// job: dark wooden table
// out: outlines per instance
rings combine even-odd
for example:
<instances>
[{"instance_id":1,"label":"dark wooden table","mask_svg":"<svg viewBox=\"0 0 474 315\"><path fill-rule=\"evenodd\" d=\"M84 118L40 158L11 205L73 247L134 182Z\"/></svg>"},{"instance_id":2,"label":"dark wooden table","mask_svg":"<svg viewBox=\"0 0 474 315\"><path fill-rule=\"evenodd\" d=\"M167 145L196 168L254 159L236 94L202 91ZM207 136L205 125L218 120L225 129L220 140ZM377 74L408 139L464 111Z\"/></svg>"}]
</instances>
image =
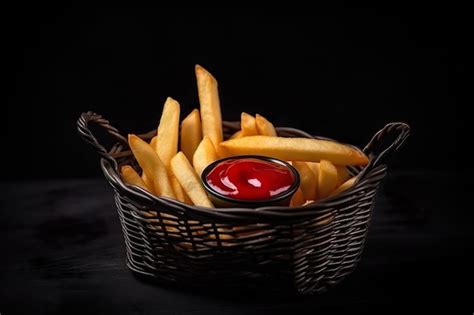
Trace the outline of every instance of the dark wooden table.
<instances>
[{"instance_id":1,"label":"dark wooden table","mask_svg":"<svg viewBox=\"0 0 474 315\"><path fill-rule=\"evenodd\" d=\"M410 313L415 309L434 311L449 308L449 314L470 314L474 313L473 286L473 244L472 206L463 206L473 187L462 185L455 173L419 172L391 172L381 188L364 253L357 269L337 287L322 295L305 297L275 296L266 292L250 295L243 292L237 297L228 295L224 292L208 294L206 290L190 291L153 285L136 278L125 266L123 241L111 191L104 179L76 180L21 181L1 183L0 231L2 243L0 265L0 314L94 314L104 313L127 314L219 314L330 313L353 314L370 312L385 313Z\"/></svg>"}]
</instances>

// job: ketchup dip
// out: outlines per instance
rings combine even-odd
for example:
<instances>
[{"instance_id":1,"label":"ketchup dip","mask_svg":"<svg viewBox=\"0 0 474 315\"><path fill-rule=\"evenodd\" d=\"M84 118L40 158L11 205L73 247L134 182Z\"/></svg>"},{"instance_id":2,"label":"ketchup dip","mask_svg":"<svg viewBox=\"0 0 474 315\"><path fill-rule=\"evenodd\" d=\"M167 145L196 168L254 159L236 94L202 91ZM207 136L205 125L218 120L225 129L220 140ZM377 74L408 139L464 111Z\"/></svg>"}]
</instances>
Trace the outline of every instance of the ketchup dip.
<instances>
[{"instance_id":1,"label":"ketchup dip","mask_svg":"<svg viewBox=\"0 0 474 315\"><path fill-rule=\"evenodd\" d=\"M296 171L292 166L285 162L271 158L255 156L236 156L219 160L208 166L202 175L203 182L209 193L215 197L221 198L228 201L232 200L234 205L238 205L239 201L246 203L253 203L270 202L282 199L278 197L290 197L298 187L299 181L298 175Z\"/></svg>"}]
</instances>

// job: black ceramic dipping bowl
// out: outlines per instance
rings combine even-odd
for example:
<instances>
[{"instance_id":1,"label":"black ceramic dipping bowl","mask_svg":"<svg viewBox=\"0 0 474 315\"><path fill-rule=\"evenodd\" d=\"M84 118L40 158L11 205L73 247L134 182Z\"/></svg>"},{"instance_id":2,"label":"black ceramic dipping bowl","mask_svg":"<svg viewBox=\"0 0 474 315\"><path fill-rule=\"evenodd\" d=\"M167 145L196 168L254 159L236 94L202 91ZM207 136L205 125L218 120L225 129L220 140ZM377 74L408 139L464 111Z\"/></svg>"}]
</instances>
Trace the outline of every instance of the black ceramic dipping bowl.
<instances>
[{"instance_id":1,"label":"black ceramic dipping bowl","mask_svg":"<svg viewBox=\"0 0 474 315\"><path fill-rule=\"evenodd\" d=\"M289 206L292 197L298 188L300 183L300 179L298 171L293 166L286 162L278 159L264 156L254 155L240 155L219 159L208 165L203 171L201 175L201 180L211 200L216 207L228 207L251 208L270 206ZM208 174L217 166L224 161L236 160L239 159L254 159L277 164L283 166L290 171L293 176L293 182L288 189L267 199L260 199L252 200L232 198L227 195L222 194L217 191L208 183L207 178Z\"/></svg>"}]
</instances>

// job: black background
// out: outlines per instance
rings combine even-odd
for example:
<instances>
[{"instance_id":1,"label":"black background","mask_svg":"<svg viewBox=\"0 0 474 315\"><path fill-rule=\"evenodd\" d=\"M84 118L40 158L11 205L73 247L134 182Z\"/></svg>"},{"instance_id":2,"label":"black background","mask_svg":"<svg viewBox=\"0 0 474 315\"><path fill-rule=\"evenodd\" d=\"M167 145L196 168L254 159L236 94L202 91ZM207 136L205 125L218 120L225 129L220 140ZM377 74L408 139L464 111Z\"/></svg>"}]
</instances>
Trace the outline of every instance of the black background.
<instances>
[{"instance_id":1,"label":"black background","mask_svg":"<svg viewBox=\"0 0 474 315\"><path fill-rule=\"evenodd\" d=\"M281 8L279 13L239 9L195 9L19 7L4 10L2 37L6 80L3 157L7 159L1 172L0 229L4 258L0 260L0 307L0 313L29 312L60 313L89 312L142 313L146 311L176 313L273 313L277 311L301 313L305 310L342 310L343 314L373 311L388 313L396 308L409 313L411 303L423 310L460 306L472 312L472 303L462 285L472 286L472 206L466 206L472 187L468 171L471 165L462 144L469 144L466 109L466 48L469 43L467 8L414 4L407 6L384 3L374 7L355 7L343 5L292 10ZM237 121L242 111L264 115L277 125L296 127L309 132L364 146L375 132L391 121L406 121L412 128L412 136L390 164L389 177L381 189L381 197L368 240L368 245L358 271L333 293L314 299L236 299L207 298L145 285L135 280L126 270L119 222L109 219L114 207L110 191L101 175L97 156L77 135L75 122L81 113L90 110L102 114L125 134L146 132L156 127L166 97L171 96L180 102L183 116L199 105L193 67L198 63L212 72L219 82L223 118Z\"/></svg>"},{"instance_id":2,"label":"black background","mask_svg":"<svg viewBox=\"0 0 474 315\"><path fill-rule=\"evenodd\" d=\"M401 154L395 159L393 167L405 169L440 169L466 168L458 159L457 136L463 133L466 118L460 111L463 101L461 92L465 87L465 54L467 21L462 18L464 9L432 6L394 6L386 4L378 7L356 8L342 5L330 8L318 8L275 14L250 10L203 10L110 8L106 9L66 8L15 8L6 15L7 67L8 85L6 121L9 167L1 173L3 177L14 178L86 177L100 175L97 156L82 143L75 130L75 122L82 111L92 110L105 116L125 134L145 132L156 127L165 98L170 95L181 103L183 117L198 105L194 68L197 62L211 71L219 81L223 115L226 120L238 120L241 112L260 113L278 125L293 126L306 131L362 146L387 122L404 121L412 125L413 135ZM20 162L22 156L30 157L31 163Z\"/></svg>"}]
</instances>

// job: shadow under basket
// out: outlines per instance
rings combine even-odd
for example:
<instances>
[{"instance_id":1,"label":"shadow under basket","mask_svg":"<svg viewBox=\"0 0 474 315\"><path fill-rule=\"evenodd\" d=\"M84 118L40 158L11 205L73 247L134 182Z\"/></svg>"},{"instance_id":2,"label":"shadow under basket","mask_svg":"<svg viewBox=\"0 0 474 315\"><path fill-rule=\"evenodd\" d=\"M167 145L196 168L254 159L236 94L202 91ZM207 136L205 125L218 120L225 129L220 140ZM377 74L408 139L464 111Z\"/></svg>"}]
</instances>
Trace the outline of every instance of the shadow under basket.
<instances>
[{"instance_id":1,"label":"shadow under basket","mask_svg":"<svg viewBox=\"0 0 474 315\"><path fill-rule=\"evenodd\" d=\"M357 178L354 186L340 194L308 205L294 208L283 207L239 208L206 208L188 205L172 199L157 197L138 187L126 184L122 181L119 171L120 165L129 164L141 171L129 149L127 139L102 116L92 112L82 113L77 123L79 133L83 140L92 145L101 157L100 164L106 179L113 188L117 210L124 236L128 267L142 278L151 279L155 282L208 290L212 288L267 288L304 294L320 293L334 286L355 269L362 253L379 185L387 171L386 159L399 149L409 135L410 127L403 123L390 123L374 135L372 139L363 150L369 157L369 164L365 167L349 167L349 171ZM89 128L89 123L97 124L118 141L107 151L97 140ZM291 137L313 137L298 129L277 127L278 136ZM226 138L240 128L239 122L222 122ZM156 134L156 130L139 136L148 141Z\"/></svg>"}]
</instances>

